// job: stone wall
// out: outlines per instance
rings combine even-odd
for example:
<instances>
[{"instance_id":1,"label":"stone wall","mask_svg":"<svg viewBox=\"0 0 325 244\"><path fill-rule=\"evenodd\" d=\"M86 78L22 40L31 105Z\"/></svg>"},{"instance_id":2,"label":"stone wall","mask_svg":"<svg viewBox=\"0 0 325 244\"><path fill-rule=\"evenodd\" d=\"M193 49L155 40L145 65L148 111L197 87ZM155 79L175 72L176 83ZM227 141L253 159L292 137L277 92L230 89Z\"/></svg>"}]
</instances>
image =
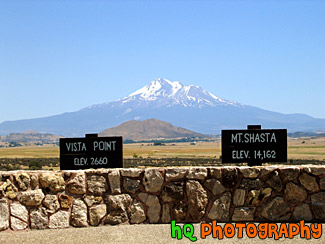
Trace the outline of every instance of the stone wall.
<instances>
[{"instance_id":1,"label":"stone wall","mask_svg":"<svg viewBox=\"0 0 325 244\"><path fill-rule=\"evenodd\" d=\"M11 230L57 228L94 226L108 224L112 225L124 223L134 224L147 223L168 223L172 220L179 222L199 222L215 220L219 222L246 222L250 221L259 222L297 222L301 220L308 222L325 222L325 166L269 166L267 167L207 167L126 169L109 169L53 172L49 171L22 171L0 172L0 231Z\"/></svg>"}]
</instances>

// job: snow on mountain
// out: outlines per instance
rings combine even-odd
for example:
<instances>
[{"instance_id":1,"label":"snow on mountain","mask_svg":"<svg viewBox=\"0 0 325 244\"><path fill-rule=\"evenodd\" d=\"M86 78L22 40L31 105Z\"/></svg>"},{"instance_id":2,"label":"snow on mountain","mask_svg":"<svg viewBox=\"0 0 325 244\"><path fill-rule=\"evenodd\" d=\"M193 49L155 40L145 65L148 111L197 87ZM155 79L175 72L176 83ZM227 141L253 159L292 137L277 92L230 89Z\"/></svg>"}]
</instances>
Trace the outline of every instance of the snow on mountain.
<instances>
[{"instance_id":1,"label":"snow on mountain","mask_svg":"<svg viewBox=\"0 0 325 244\"><path fill-rule=\"evenodd\" d=\"M168 106L179 105L186 107L201 107L206 106L229 105L240 106L240 104L228 101L229 100L222 99L203 89L198 86L191 85L187 86L182 84L178 81L173 82L166 79L159 78L154 80L148 85L138 90L126 97L119 100L123 103L131 102L137 99L141 101L154 101L158 100L165 101L161 103L165 105L168 99Z\"/></svg>"},{"instance_id":2,"label":"snow on mountain","mask_svg":"<svg viewBox=\"0 0 325 244\"><path fill-rule=\"evenodd\" d=\"M126 97L133 97L138 95L141 98L145 100L155 100L160 96L164 96L162 97L168 96L172 96L178 92L183 86L179 81L172 82L166 79L159 79L161 78L153 80L149 85L148 85L136 91L128 96Z\"/></svg>"},{"instance_id":3,"label":"snow on mountain","mask_svg":"<svg viewBox=\"0 0 325 244\"><path fill-rule=\"evenodd\" d=\"M179 81L170 81L166 79L159 78L154 80L149 84L125 97L117 100L113 102L114 106L128 106L132 104L134 108L135 107L151 106L158 107L166 106L169 107L173 106L194 107L201 108L206 106L211 107L220 106L228 106L230 105L239 107L243 107L244 105L234 102L229 101L218 97L207 91L198 86L190 85L189 86L181 84ZM87 108L101 107L109 104L112 105L112 103L105 103L105 104L94 105Z\"/></svg>"}]
</instances>

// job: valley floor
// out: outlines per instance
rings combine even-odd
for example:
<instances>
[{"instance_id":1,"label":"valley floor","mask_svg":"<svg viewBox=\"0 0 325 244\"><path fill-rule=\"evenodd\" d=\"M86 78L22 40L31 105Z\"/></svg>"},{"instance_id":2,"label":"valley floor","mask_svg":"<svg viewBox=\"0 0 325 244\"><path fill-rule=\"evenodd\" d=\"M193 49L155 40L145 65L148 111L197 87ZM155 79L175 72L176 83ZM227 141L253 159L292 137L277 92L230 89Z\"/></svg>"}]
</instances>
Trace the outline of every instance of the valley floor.
<instances>
[{"instance_id":1,"label":"valley floor","mask_svg":"<svg viewBox=\"0 0 325 244\"><path fill-rule=\"evenodd\" d=\"M220 159L221 153L221 141L216 142L178 143L168 143L158 146L153 145L153 143L144 143L124 144L123 148L124 164L125 167L153 166L159 165L160 166L186 166L190 165L194 166L203 165L221 165ZM4 147L0 148L0 166L3 170L7 168L7 170L14 169L37 169L41 164L44 169L50 169L57 170L59 159L59 147L56 145L51 145L35 146L10 147ZM323 164L325 160L325 137L320 138L300 138L298 139L288 138L288 164L301 164L305 160L309 163Z\"/></svg>"},{"instance_id":2,"label":"valley floor","mask_svg":"<svg viewBox=\"0 0 325 244\"><path fill-rule=\"evenodd\" d=\"M167 143L164 145L158 146L154 146L153 143L145 143L123 144L123 154L124 158L132 158L139 157L146 158L150 157L155 158L214 158L220 158L221 154L221 141L215 142L198 142L193 145L193 143ZM288 138L288 159L322 160L325 160L325 137L319 138L300 138L298 139ZM59 158L59 147L53 144L45 145L41 146L4 147L0 149L0 158Z\"/></svg>"}]
</instances>

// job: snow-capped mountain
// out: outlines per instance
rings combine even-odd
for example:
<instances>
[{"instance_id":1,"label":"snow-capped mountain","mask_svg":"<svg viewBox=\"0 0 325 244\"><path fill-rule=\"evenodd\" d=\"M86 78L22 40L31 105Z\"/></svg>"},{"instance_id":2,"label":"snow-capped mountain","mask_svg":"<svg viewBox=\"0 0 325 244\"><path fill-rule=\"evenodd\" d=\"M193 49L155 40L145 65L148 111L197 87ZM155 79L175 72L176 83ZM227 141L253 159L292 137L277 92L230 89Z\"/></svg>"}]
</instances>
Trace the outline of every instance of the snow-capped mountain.
<instances>
[{"instance_id":1,"label":"snow-capped mountain","mask_svg":"<svg viewBox=\"0 0 325 244\"><path fill-rule=\"evenodd\" d=\"M173 82L166 79L159 78L154 80L148 85L132 93L128 96L118 100L119 101L124 104L130 103L134 101L142 101L146 103L148 102L157 101L157 106L168 106L181 105L185 107L199 107L210 106L227 105L240 106L240 104L222 99L203 89L198 86L191 85L187 86L182 84L178 81Z\"/></svg>"},{"instance_id":2,"label":"snow-capped mountain","mask_svg":"<svg viewBox=\"0 0 325 244\"><path fill-rule=\"evenodd\" d=\"M225 106L229 105L236 106L244 106L244 105L234 102L229 101L218 97L207 91L198 86L191 85L187 86L182 84L178 81L173 82L166 79L159 78L154 80L149 84L125 97L117 100L112 104L111 102L97 105L93 105L87 108L96 108L106 106L110 104L116 106L127 106L132 105L136 107L143 106L147 106L162 107L166 106L169 107L179 105L186 107L194 107L201 108L206 106L213 107L222 105Z\"/></svg>"},{"instance_id":3,"label":"snow-capped mountain","mask_svg":"<svg viewBox=\"0 0 325 244\"><path fill-rule=\"evenodd\" d=\"M28 130L33 130L41 132L48 132L65 136L82 136L86 133L96 133L130 120L143 120L153 118L169 122L176 126L207 134L220 134L222 129L232 128L233 129L241 129L246 128L248 124L261 124L263 128L286 128L290 131L317 130L325 128L325 119L318 119L302 114L283 114L265 110L255 107L229 101L219 97L197 86L189 85L184 85L178 81L170 81L166 79L155 79L151 83L123 98L110 102L90 106L75 112L71 112L43 118L4 122L0 124L0 134L7 134L15 132L22 132Z\"/></svg>"}]
</instances>

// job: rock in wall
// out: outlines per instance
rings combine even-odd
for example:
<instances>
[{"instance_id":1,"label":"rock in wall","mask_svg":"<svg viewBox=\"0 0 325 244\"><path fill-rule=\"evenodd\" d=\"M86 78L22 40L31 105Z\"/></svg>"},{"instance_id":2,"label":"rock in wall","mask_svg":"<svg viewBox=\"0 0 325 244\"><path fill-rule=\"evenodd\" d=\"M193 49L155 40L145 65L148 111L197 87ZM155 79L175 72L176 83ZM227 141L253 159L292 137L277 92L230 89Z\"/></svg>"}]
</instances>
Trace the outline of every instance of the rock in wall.
<instances>
[{"instance_id":1,"label":"rock in wall","mask_svg":"<svg viewBox=\"0 0 325 244\"><path fill-rule=\"evenodd\" d=\"M247 221L262 222L297 222L301 220L308 222L325 222L325 166L285 166L231 167L222 167L154 168L138 169L133 168L121 169L107 169L53 172L49 171L6 171L0 172L0 231L9 230L39 229L95 226L108 224L112 225L124 223L134 224L147 223L169 223L172 219L181 222L199 222L215 220L219 222L243 222Z\"/></svg>"}]
</instances>

